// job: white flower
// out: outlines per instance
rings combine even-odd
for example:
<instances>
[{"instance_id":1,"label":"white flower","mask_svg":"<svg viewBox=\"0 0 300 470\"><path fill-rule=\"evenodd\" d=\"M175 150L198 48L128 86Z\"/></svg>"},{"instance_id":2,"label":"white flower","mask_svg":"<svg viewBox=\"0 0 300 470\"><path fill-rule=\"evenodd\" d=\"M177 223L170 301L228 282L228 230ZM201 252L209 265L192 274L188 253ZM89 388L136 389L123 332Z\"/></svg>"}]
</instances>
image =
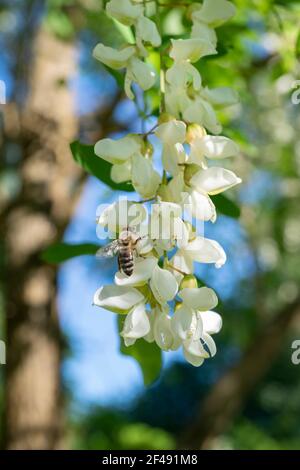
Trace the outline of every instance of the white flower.
<instances>
[{"instance_id":1,"label":"white flower","mask_svg":"<svg viewBox=\"0 0 300 470\"><path fill-rule=\"evenodd\" d=\"M122 332L120 333L124 340L125 345L129 346L135 343L136 339L141 338L148 334L150 331L150 322L148 316L146 312L145 306L142 302L134 308L131 312L127 314Z\"/></svg>"},{"instance_id":2,"label":"white flower","mask_svg":"<svg viewBox=\"0 0 300 470\"><path fill-rule=\"evenodd\" d=\"M179 173L174 177L165 185L161 185L159 191L159 196L161 196L164 201L172 202L180 204L182 201L185 188L184 173L182 170L180 173Z\"/></svg>"},{"instance_id":3,"label":"white flower","mask_svg":"<svg viewBox=\"0 0 300 470\"><path fill-rule=\"evenodd\" d=\"M172 86L167 83L166 86L166 95L165 93L166 108L167 112L174 116L179 117L181 113L183 113L186 108L191 105L191 101L188 96L186 87L181 85L179 86Z\"/></svg>"},{"instance_id":4,"label":"white flower","mask_svg":"<svg viewBox=\"0 0 300 470\"><path fill-rule=\"evenodd\" d=\"M126 135L128 136L115 140L108 138L102 139L96 143L94 148L95 154L110 163L115 164L122 164L135 154L140 153L142 144L142 140L138 136L132 135Z\"/></svg>"},{"instance_id":5,"label":"white flower","mask_svg":"<svg viewBox=\"0 0 300 470\"><path fill-rule=\"evenodd\" d=\"M161 180L160 176L153 168L151 160L145 158L141 156L135 155L132 158L132 183L135 189L141 196L145 198L149 198L153 197L156 193L158 189Z\"/></svg>"},{"instance_id":6,"label":"white flower","mask_svg":"<svg viewBox=\"0 0 300 470\"><path fill-rule=\"evenodd\" d=\"M166 122L161 124L157 127L155 131L155 135L165 144L172 145L179 143L184 143L186 136L186 124L179 120L172 119L172 120Z\"/></svg>"},{"instance_id":7,"label":"white flower","mask_svg":"<svg viewBox=\"0 0 300 470\"><path fill-rule=\"evenodd\" d=\"M147 218L147 212L145 208L142 204L138 204L127 200L128 199L120 199L119 201L114 203L110 204L103 210L98 219L98 224L104 227L108 227L110 233L114 233L125 227L129 227L133 228L138 225L142 222Z\"/></svg>"},{"instance_id":8,"label":"white flower","mask_svg":"<svg viewBox=\"0 0 300 470\"><path fill-rule=\"evenodd\" d=\"M211 132L215 134L220 134L222 127L217 118L216 112L211 104L205 99L204 99L199 95L197 95L194 100L190 100L189 104L183 111L183 116L186 121L192 123L196 123L207 128Z\"/></svg>"},{"instance_id":9,"label":"white flower","mask_svg":"<svg viewBox=\"0 0 300 470\"><path fill-rule=\"evenodd\" d=\"M218 303L218 299L215 293L212 289L205 287L199 288L185 288L181 290L178 294L186 307L196 310L205 311L209 310L215 307Z\"/></svg>"},{"instance_id":10,"label":"white flower","mask_svg":"<svg viewBox=\"0 0 300 470\"><path fill-rule=\"evenodd\" d=\"M191 38L200 38L207 41L211 43L213 47L216 47L217 43L217 36L214 30L215 29L213 29L203 22L197 20L197 17L195 17L195 13L192 14L193 25L191 33Z\"/></svg>"},{"instance_id":11,"label":"white flower","mask_svg":"<svg viewBox=\"0 0 300 470\"><path fill-rule=\"evenodd\" d=\"M178 174L180 170L179 164L183 164L187 161L187 157L186 153L182 144L185 140L186 134L186 125L181 121L171 120L158 126L155 132L156 136L163 142L162 158L162 162L165 170L169 173L174 176Z\"/></svg>"},{"instance_id":12,"label":"white flower","mask_svg":"<svg viewBox=\"0 0 300 470\"><path fill-rule=\"evenodd\" d=\"M205 169L200 170L193 175L189 181L189 191L184 200L186 210L194 217L199 220L216 222L216 210L214 205L209 196L221 193L234 186L240 183L241 179L236 176L232 171L217 167L210 167ZM193 160L197 160L198 165L201 162L202 154L201 146L198 154L198 149L193 149ZM228 147L220 145L220 153L222 149L226 156L226 151L234 151L230 143ZM204 151L209 154L209 149Z\"/></svg>"},{"instance_id":13,"label":"white flower","mask_svg":"<svg viewBox=\"0 0 300 470\"><path fill-rule=\"evenodd\" d=\"M187 340L183 346L183 353L186 360L192 365L196 367L200 367L204 362L205 359L209 358L209 354L207 352L204 348L200 340L196 341L191 340Z\"/></svg>"},{"instance_id":14,"label":"white flower","mask_svg":"<svg viewBox=\"0 0 300 470\"><path fill-rule=\"evenodd\" d=\"M170 57L174 59L174 64L167 71L166 78L171 87L172 93L182 96L182 89L186 90L186 89L191 82L195 90L200 90L201 86L201 76L197 69L191 64L198 61L203 56L217 53L211 42L206 40L205 38L192 38L190 39L185 39L171 40L172 45L170 53ZM169 90L167 90L167 97L169 93ZM168 98L169 104L170 106L170 98Z\"/></svg>"},{"instance_id":15,"label":"white flower","mask_svg":"<svg viewBox=\"0 0 300 470\"><path fill-rule=\"evenodd\" d=\"M131 173L132 167L131 160L127 160L125 163L121 164L114 164L111 169L111 179L117 184L123 183L131 180Z\"/></svg>"},{"instance_id":16,"label":"white flower","mask_svg":"<svg viewBox=\"0 0 300 470\"><path fill-rule=\"evenodd\" d=\"M210 0L204 0L202 7L194 12L193 13L193 20L200 21L207 24L211 27L215 28L221 25L233 17L236 13L236 9L234 5L230 2L226 0L214 0L213 2Z\"/></svg>"},{"instance_id":17,"label":"white flower","mask_svg":"<svg viewBox=\"0 0 300 470\"><path fill-rule=\"evenodd\" d=\"M188 240L188 231L181 218L182 214L182 210L181 205L169 202L163 201L158 204L156 204L152 207L151 224L151 239L159 240L163 250L170 250L175 243L175 241L178 241L179 245Z\"/></svg>"},{"instance_id":18,"label":"white flower","mask_svg":"<svg viewBox=\"0 0 300 470\"><path fill-rule=\"evenodd\" d=\"M94 296L94 305L98 306L117 313L126 313L133 307L144 300L144 296L136 289L131 287L111 285L106 285L99 288L96 292Z\"/></svg>"},{"instance_id":19,"label":"white flower","mask_svg":"<svg viewBox=\"0 0 300 470\"><path fill-rule=\"evenodd\" d=\"M229 157L233 157L237 155L239 151L239 147L235 142L228 138L223 136L217 136L205 135L201 137L196 137L190 144L191 152L190 150L189 161L191 163L195 163L199 165L205 165L205 158L220 159Z\"/></svg>"},{"instance_id":20,"label":"white flower","mask_svg":"<svg viewBox=\"0 0 300 470\"><path fill-rule=\"evenodd\" d=\"M211 195L219 194L236 185L241 183L242 180L238 177L231 171L223 168L217 167L212 167L200 171L193 175L190 181L190 185L195 189Z\"/></svg>"},{"instance_id":21,"label":"white flower","mask_svg":"<svg viewBox=\"0 0 300 470\"><path fill-rule=\"evenodd\" d=\"M187 88L187 86L192 82L194 90L200 90L202 81L201 76L197 69L193 66L187 61L183 61L181 62L176 62L167 70L166 75L166 79L168 83L172 86L174 91L176 90L178 94L183 89Z\"/></svg>"},{"instance_id":22,"label":"white flower","mask_svg":"<svg viewBox=\"0 0 300 470\"><path fill-rule=\"evenodd\" d=\"M205 287L200 288L185 288L177 294L183 300L183 304L176 310L172 318L172 328L179 338L184 341L191 340L195 341L201 339L203 332L203 321L200 312L205 312L209 309L214 308L218 303L217 296L213 290Z\"/></svg>"},{"instance_id":23,"label":"white flower","mask_svg":"<svg viewBox=\"0 0 300 470\"><path fill-rule=\"evenodd\" d=\"M157 258L151 257L147 258L139 258L135 260L134 265L134 269L133 274L129 277L120 271L116 273L115 278L115 283L120 286L141 286L146 284L151 277L155 266L157 265Z\"/></svg>"},{"instance_id":24,"label":"white flower","mask_svg":"<svg viewBox=\"0 0 300 470\"><path fill-rule=\"evenodd\" d=\"M150 282L150 286L154 296L160 305L165 305L169 301L173 300L177 293L178 289L178 285L176 280L172 273L165 269L160 268L158 265L154 268Z\"/></svg>"},{"instance_id":25,"label":"white flower","mask_svg":"<svg viewBox=\"0 0 300 470\"><path fill-rule=\"evenodd\" d=\"M156 343L161 349L165 351L172 350L176 350L181 346L181 341L173 332L171 324L171 317L168 313L168 309L166 308L161 309L157 307L154 312L153 329L153 337Z\"/></svg>"},{"instance_id":26,"label":"white flower","mask_svg":"<svg viewBox=\"0 0 300 470\"><path fill-rule=\"evenodd\" d=\"M215 222L217 217L215 205L213 203L208 194L200 189L196 189L190 188L188 195L184 199L184 206L189 214L198 220L203 221L210 221Z\"/></svg>"},{"instance_id":27,"label":"white flower","mask_svg":"<svg viewBox=\"0 0 300 470\"><path fill-rule=\"evenodd\" d=\"M202 322L203 329L200 341L194 340L186 341L183 346L184 354L186 360L195 366L199 366L203 363L202 359L209 357L213 357L217 351L216 345L211 335L216 334L221 330L222 326L222 319L219 314L212 311L208 311L204 312L199 312L198 314ZM206 347L205 353L203 353L203 345L207 346ZM210 352L208 357L207 350Z\"/></svg>"},{"instance_id":28,"label":"white flower","mask_svg":"<svg viewBox=\"0 0 300 470\"><path fill-rule=\"evenodd\" d=\"M133 5L130 0L110 0L106 6L106 11L109 15L125 25L129 26L133 25L138 18L143 14L143 5Z\"/></svg>"},{"instance_id":29,"label":"white flower","mask_svg":"<svg viewBox=\"0 0 300 470\"><path fill-rule=\"evenodd\" d=\"M98 60L107 66L113 69L121 69L126 67L129 60L136 52L135 47L129 46L123 49L119 50L109 47L100 43L93 49L93 56Z\"/></svg>"},{"instance_id":30,"label":"white flower","mask_svg":"<svg viewBox=\"0 0 300 470\"><path fill-rule=\"evenodd\" d=\"M196 62L202 57L207 55L216 54L217 52L210 42L200 38L193 38L191 39L172 39L171 41L172 45L170 53L170 57L174 59L175 62L188 61L192 63Z\"/></svg>"},{"instance_id":31,"label":"white flower","mask_svg":"<svg viewBox=\"0 0 300 470\"><path fill-rule=\"evenodd\" d=\"M173 266L186 274L193 274L193 263L195 262L211 264L215 264L219 269L226 261L226 255L223 249L218 242L203 237L198 236L194 240L190 241L187 245L177 251L170 261L170 266Z\"/></svg>"},{"instance_id":32,"label":"white flower","mask_svg":"<svg viewBox=\"0 0 300 470\"><path fill-rule=\"evenodd\" d=\"M150 89L154 84L156 80L156 75L154 71L150 65L144 62L134 55L129 61L127 65L127 69L125 77L125 81L124 85L125 91L129 99L134 99L134 95L131 89L132 82L136 82L144 91Z\"/></svg>"},{"instance_id":33,"label":"white flower","mask_svg":"<svg viewBox=\"0 0 300 470\"><path fill-rule=\"evenodd\" d=\"M216 353L216 348L215 344L209 333L215 333L219 331L221 327L221 319L218 314L213 313L211 318L207 310L216 306L218 302L215 292L211 289L203 287L204 288L186 288L179 292L179 296L183 300L183 304L176 310L172 319L172 328L174 332L182 341L184 355L188 362L195 366L200 366L205 359L209 357L208 352L204 349L203 342L207 347L212 357Z\"/></svg>"},{"instance_id":34,"label":"white flower","mask_svg":"<svg viewBox=\"0 0 300 470\"><path fill-rule=\"evenodd\" d=\"M148 18L144 16L140 16L137 21L136 26L136 38L137 46L140 51L142 55L146 57L148 53L143 44L144 43L152 45L154 47L159 47L161 44L161 38L155 23Z\"/></svg>"}]
</instances>

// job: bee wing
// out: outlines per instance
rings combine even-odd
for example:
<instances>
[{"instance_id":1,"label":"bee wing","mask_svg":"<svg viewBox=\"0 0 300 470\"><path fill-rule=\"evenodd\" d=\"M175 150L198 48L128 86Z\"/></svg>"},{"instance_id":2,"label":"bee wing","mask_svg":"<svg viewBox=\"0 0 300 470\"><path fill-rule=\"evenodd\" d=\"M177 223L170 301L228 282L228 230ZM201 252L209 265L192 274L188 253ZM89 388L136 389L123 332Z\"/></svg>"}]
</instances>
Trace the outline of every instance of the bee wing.
<instances>
[{"instance_id":1,"label":"bee wing","mask_svg":"<svg viewBox=\"0 0 300 470\"><path fill-rule=\"evenodd\" d=\"M119 242L118 240L114 240L114 241L105 246L101 248L97 251L96 256L98 258L108 258L113 257L118 254L119 248Z\"/></svg>"}]
</instances>

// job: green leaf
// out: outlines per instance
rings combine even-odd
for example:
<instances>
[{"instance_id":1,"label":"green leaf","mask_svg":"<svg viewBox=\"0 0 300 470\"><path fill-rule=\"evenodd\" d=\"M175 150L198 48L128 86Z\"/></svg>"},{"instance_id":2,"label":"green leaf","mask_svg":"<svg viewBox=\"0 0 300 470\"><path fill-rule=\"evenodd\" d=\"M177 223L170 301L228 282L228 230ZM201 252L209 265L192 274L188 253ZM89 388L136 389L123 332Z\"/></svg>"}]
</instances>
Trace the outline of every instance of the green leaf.
<instances>
[{"instance_id":1,"label":"green leaf","mask_svg":"<svg viewBox=\"0 0 300 470\"><path fill-rule=\"evenodd\" d=\"M81 244L69 244L61 242L60 243L56 243L50 246L42 252L41 257L43 261L53 264L58 264L66 261L70 259L78 256L87 255L95 255L98 249L100 248L99 245L89 243Z\"/></svg>"},{"instance_id":2,"label":"green leaf","mask_svg":"<svg viewBox=\"0 0 300 470\"><path fill-rule=\"evenodd\" d=\"M211 196L211 198L216 207L217 211L218 211L224 215L234 218L239 218L241 212L239 206L233 201L226 196L222 194L217 194L219 195Z\"/></svg>"},{"instance_id":3,"label":"green leaf","mask_svg":"<svg viewBox=\"0 0 300 470\"><path fill-rule=\"evenodd\" d=\"M90 145L86 145L76 141L70 145L74 160L86 171L90 174L96 177L111 188L116 190L125 191L135 191L130 183L126 183L116 184L110 177L112 165L104 160L95 155L94 150L94 146Z\"/></svg>"},{"instance_id":4,"label":"green leaf","mask_svg":"<svg viewBox=\"0 0 300 470\"><path fill-rule=\"evenodd\" d=\"M121 337L120 344L120 352L125 355L133 357L138 363L141 369L143 376L145 386L150 385L158 379L162 366L162 352L160 348L154 343L149 343L142 339L138 339L133 346L126 347L122 338ZM124 316L118 316L118 321L119 331L123 330L123 324L125 320Z\"/></svg>"}]
</instances>

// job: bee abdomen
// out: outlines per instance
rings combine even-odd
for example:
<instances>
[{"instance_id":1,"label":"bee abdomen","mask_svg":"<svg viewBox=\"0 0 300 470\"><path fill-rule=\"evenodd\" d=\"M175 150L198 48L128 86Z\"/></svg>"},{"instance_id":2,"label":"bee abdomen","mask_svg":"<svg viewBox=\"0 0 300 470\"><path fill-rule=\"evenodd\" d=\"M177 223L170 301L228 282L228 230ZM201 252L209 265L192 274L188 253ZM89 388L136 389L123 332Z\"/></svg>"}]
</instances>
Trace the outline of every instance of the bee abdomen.
<instances>
[{"instance_id":1,"label":"bee abdomen","mask_svg":"<svg viewBox=\"0 0 300 470\"><path fill-rule=\"evenodd\" d=\"M133 272L134 268L134 263L132 255L127 253L126 254L124 253L119 257L119 261L121 270L128 276L131 276Z\"/></svg>"}]
</instances>

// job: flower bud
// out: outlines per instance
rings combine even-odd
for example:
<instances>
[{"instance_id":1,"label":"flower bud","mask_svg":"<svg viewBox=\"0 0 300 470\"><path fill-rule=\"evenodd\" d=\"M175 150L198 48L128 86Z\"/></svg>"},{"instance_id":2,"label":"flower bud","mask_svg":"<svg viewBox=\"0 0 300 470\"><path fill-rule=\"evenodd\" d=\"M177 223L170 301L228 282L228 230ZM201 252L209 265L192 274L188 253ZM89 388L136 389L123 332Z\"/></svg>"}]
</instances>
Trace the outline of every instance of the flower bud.
<instances>
[{"instance_id":1,"label":"flower bud","mask_svg":"<svg viewBox=\"0 0 300 470\"><path fill-rule=\"evenodd\" d=\"M196 138L202 138L206 135L207 135L205 128L201 126L198 124L190 124L187 129L186 140L186 142L190 144L193 143Z\"/></svg>"},{"instance_id":2,"label":"flower bud","mask_svg":"<svg viewBox=\"0 0 300 470\"><path fill-rule=\"evenodd\" d=\"M197 280L195 276L191 274L189 274L184 277L180 285L180 290L187 288L197 288L198 286Z\"/></svg>"}]
</instances>

